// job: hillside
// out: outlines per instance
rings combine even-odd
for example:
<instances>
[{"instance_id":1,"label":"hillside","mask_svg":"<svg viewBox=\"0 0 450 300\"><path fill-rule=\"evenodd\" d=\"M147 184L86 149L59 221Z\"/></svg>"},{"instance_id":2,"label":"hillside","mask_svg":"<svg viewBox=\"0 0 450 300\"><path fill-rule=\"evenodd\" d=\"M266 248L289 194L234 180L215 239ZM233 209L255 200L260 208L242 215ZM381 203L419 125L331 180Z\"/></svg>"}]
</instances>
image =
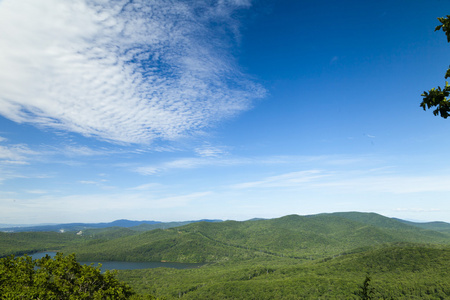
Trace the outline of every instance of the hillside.
<instances>
[{"instance_id":1,"label":"hillside","mask_svg":"<svg viewBox=\"0 0 450 300\"><path fill-rule=\"evenodd\" d=\"M71 244L79 240L75 233L39 232L31 232L9 233L0 232L0 257L6 256L11 254L18 255L27 254L42 251L58 249Z\"/></svg>"},{"instance_id":2,"label":"hillside","mask_svg":"<svg viewBox=\"0 0 450 300\"><path fill-rule=\"evenodd\" d=\"M204 222L222 222L222 220L195 220L197 221L193 221L173 222L163 222L152 224L147 224L147 223L132 227L130 229L137 231L142 231L140 232L147 231L157 229L166 229L170 228L183 226L191 223Z\"/></svg>"},{"instance_id":3,"label":"hillside","mask_svg":"<svg viewBox=\"0 0 450 300\"><path fill-rule=\"evenodd\" d=\"M398 220L371 213L350 212L304 216L292 215L274 219L242 221L208 222L192 222L183 226L143 231L146 226L161 225L159 224L142 224L137 227L122 228L118 227L86 229L79 236L74 232L59 233L53 232L3 233L0 236L0 256L9 254L30 253L45 250L60 250L66 253L75 252L81 260L164 261L183 262L213 262L249 259L264 257L283 257L306 261L344 254L385 244L403 242L427 244L449 244L450 235L444 231L429 230Z\"/></svg>"},{"instance_id":4,"label":"hillside","mask_svg":"<svg viewBox=\"0 0 450 300\"><path fill-rule=\"evenodd\" d=\"M417 227L425 229L437 231L446 233L450 234L450 224L445 222L430 222L420 223L407 221L398 219L400 222Z\"/></svg>"},{"instance_id":5,"label":"hillside","mask_svg":"<svg viewBox=\"0 0 450 300\"><path fill-rule=\"evenodd\" d=\"M88 241L75 247L68 247L61 249L66 252L75 252L82 260L93 260L97 259L108 260L147 261L212 262L247 259L261 257L287 257L302 260L309 260L339 255L359 249L397 242L445 244L450 243L450 236L444 233L430 230L426 230L375 214L355 213L339 213L308 216L291 215L276 219L247 221L242 222L230 221L216 223L204 222L192 223L181 227L165 229L159 229L107 240Z\"/></svg>"},{"instance_id":6,"label":"hillside","mask_svg":"<svg viewBox=\"0 0 450 300\"><path fill-rule=\"evenodd\" d=\"M402 243L376 247L368 251L310 262L300 262L294 259L279 258L275 259L258 259L236 263L231 262L206 266L199 269L182 270L166 269L156 269L125 271L119 272L119 278L130 283L134 289L143 294L150 293L166 299L175 299L181 297L185 299L361 299L356 295L368 273L371 279L370 286L373 290L373 299L448 299L450 295L450 282L447 274L450 267L450 248L446 246L427 246Z\"/></svg>"},{"instance_id":7,"label":"hillside","mask_svg":"<svg viewBox=\"0 0 450 300\"><path fill-rule=\"evenodd\" d=\"M101 243L132 235L139 233L128 228L114 227L109 228L95 229L89 229L84 231L74 232L70 231L68 232L38 232L19 232L15 233L5 232L0 232L0 257L2 257L13 254L14 255L31 254L38 252L52 250L60 250L66 247L72 247L77 248L83 245Z\"/></svg>"}]
</instances>

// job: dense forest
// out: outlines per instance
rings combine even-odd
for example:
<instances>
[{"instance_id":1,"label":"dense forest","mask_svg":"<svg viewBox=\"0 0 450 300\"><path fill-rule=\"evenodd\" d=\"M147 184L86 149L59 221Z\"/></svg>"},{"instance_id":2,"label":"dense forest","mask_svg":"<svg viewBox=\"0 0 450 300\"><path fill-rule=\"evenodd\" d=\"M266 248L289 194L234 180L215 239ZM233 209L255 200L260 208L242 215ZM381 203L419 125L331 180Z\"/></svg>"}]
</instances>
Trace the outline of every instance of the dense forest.
<instances>
[{"instance_id":1,"label":"dense forest","mask_svg":"<svg viewBox=\"0 0 450 300\"><path fill-rule=\"evenodd\" d=\"M440 222L430 223L415 223L385 217L377 214L351 212L305 216L291 215L276 219L264 220L212 222L197 222L173 228L144 230L142 226L125 228L118 227L89 229L80 234L76 232L34 232L0 233L0 256L17 255L47 250L56 250L66 253L75 253L79 261L159 261L205 263L202 267L182 270L163 268L119 271L117 277L128 284L140 295L154 295L159 298L216 299L360 299L363 292L375 299L445 299L450 297L450 281L447 276L450 265L450 224Z\"/></svg>"}]
</instances>

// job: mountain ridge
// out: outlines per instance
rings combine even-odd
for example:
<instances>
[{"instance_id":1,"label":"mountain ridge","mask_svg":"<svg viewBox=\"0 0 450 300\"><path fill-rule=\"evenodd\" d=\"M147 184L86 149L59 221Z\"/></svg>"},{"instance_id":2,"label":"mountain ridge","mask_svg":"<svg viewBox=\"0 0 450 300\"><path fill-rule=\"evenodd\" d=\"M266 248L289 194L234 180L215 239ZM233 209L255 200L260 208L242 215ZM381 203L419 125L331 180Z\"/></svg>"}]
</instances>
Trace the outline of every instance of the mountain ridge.
<instances>
[{"instance_id":1,"label":"mountain ridge","mask_svg":"<svg viewBox=\"0 0 450 300\"><path fill-rule=\"evenodd\" d=\"M188 262L212 262L260 257L289 257L303 260L323 258L379 245L403 242L429 244L450 244L450 235L446 233L420 228L376 214L359 213L322 214L308 216L290 215L275 219L243 221L205 222L192 223L179 227L152 230L84 246L75 248L67 248L66 251L75 252L86 260L103 258L109 260L159 261Z\"/></svg>"},{"instance_id":2,"label":"mountain ridge","mask_svg":"<svg viewBox=\"0 0 450 300\"><path fill-rule=\"evenodd\" d=\"M7 232L39 232L52 231L56 232L75 231L90 229L98 229L114 227L133 228L144 225L149 226L147 230L155 229L161 227L165 227L167 228L179 226L180 222L184 225L195 222L221 222L222 220L207 219L178 222L165 222L148 220L136 221L134 220L121 219L110 222L90 223L71 223L51 224L41 225L43 224L19 226L21 225L8 227L8 225L4 224L5 227L0 228L0 231ZM143 231L138 229L137 229L139 231Z\"/></svg>"},{"instance_id":3,"label":"mountain ridge","mask_svg":"<svg viewBox=\"0 0 450 300\"><path fill-rule=\"evenodd\" d=\"M0 224L0 231L7 232L42 231L54 231L58 232L62 230L67 231L75 231L98 228L118 227L131 228L134 230L141 231L151 230L159 228L165 229L168 228L182 226L192 223L205 222L227 222L220 219L206 219L182 221L172 221L166 222L150 220L137 220L119 219L111 222L85 223L81 222L65 223L48 223L32 225L28 224L22 225ZM388 226L388 223L395 224L399 227L403 226L394 222L398 221L404 224L414 226L419 228L445 232L450 232L450 223L441 221L421 222L415 222L393 217L393 218L388 217L372 212L366 212L350 211L348 212L343 212L323 213L308 215L291 214L277 218L254 218L242 221L234 221L236 222L261 221L277 219L289 217L305 217L309 218L324 215L340 216L353 221L361 221L361 214L364 214L364 222L368 224L379 226ZM382 223L379 216L383 217Z\"/></svg>"},{"instance_id":4,"label":"mountain ridge","mask_svg":"<svg viewBox=\"0 0 450 300\"><path fill-rule=\"evenodd\" d=\"M450 245L450 232L431 230L373 213L345 212L303 216L291 215L273 219L238 221L216 221L212 220L194 221L185 224L181 222L150 224L143 224L133 227L84 228L79 231L0 233L0 255L28 253L57 249L65 253L76 253L79 258L86 261L102 260L111 261L159 261L182 262L218 262L230 260L243 260L256 258L283 257L304 260L322 259L386 244L399 243L431 244ZM118 220L115 225L127 225L135 224ZM155 229L151 226L166 226Z\"/></svg>"}]
</instances>

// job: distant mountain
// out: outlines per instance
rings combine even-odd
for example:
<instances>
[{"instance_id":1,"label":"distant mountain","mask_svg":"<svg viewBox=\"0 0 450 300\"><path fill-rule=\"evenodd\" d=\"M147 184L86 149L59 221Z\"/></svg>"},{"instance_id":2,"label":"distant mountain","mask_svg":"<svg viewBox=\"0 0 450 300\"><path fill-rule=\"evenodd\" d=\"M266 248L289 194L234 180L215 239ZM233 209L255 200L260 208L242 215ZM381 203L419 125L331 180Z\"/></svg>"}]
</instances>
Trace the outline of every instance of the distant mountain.
<instances>
[{"instance_id":1,"label":"distant mountain","mask_svg":"<svg viewBox=\"0 0 450 300\"><path fill-rule=\"evenodd\" d=\"M223 222L222 220L210 219L204 219L200 220L193 221L175 222L163 222L152 224L141 224L137 226L131 227L130 229L137 231L147 231L157 229L165 229L187 225L191 223L204 222L211 222L209 223L216 222Z\"/></svg>"},{"instance_id":2,"label":"distant mountain","mask_svg":"<svg viewBox=\"0 0 450 300\"><path fill-rule=\"evenodd\" d=\"M407 221L399 219L394 219L403 223L421 228L431 230L442 232L450 233L450 225L449 223L437 221L438 222L415 222Z\"/></svg>"},{"instance_id":3,"label":"distant mountain","mask_svg":"<svg viewBox=\"0 0 450 300\"><path fill-rule=\"evenodd\" d=\"M142 224L157 224L162 222L156 221L139 221L121 220L117 220L112 222L106 223L75 223L61 224L43 225L20 227L16 227L2 228L1 230L5 232L33 232L54 231L58 232L67 231L76 231L88 229L99 228L118 227L122 227L127 228L141 225Z\"/></svg>"},{"instance_id":4,"label":"distant mountain","mask_svg":"<svg viewBox=\"0 0 450 300\"><path fill-rule=\"evenodd\" d=\"M0 231L2 231L4 229L15 228L30 227L43 226L54 225L58 225L55 223L45 223L41 224L13 224L15 225L9 224L0 224Z\"/></svg>"},{"instance_id":5,"label":"distant mountain","mask_svg":"<svg viewBox=\"0 0 450 300\"><path fill-rule=\"evenodd\" d=\"M209 219L181 222L172 222L148 221L135 221L122 219L107 223L70 223L64 224L32 225L19 226L4 225L9 227L0 228L0 231L7 232L41 232L52 231L56 232L77 231L89 229L97 229L113 227L131 228L132 230L143 231L161 228L168 228L180 226L195 222L221 222L221 220L207 220Z\"/></svg>"},{"instance_id":6,"label":"distant mountain","mask_svg":"<svg viewBox=\"0 0 450 300\"><path fill-rule=\"evenodd\" d=\"M246 221L255 221L266 220L268 219L260 218L253 218Z\"/></svg>"}]
</instances>

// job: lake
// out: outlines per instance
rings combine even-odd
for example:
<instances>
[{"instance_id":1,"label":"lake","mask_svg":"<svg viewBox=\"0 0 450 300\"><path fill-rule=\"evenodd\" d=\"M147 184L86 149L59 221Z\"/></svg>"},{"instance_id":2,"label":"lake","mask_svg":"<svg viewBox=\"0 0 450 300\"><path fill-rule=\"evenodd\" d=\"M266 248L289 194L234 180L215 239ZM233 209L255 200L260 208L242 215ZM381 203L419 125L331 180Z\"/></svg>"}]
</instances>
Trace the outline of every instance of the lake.
<instances>
[{"instance_id":1,"label":"lake","mask_svg":"<svg viewBox=\"0 0 450 300\"><path fill-rule=\"evenodd\" d=\"M96 266L100 263L102 264L101 268L102 272L109 270L124 270L145 269L163 267L167 268L184 269L197 268L204 265L200 263L182 263L160 262L133 262L111 261L104 262L79 262L80 264L84 264L89 265L92 263ZM57 252L42 252L29 255L34 259L39 259L48 255L54 257Z\"/></svg>"}]
</instances>

